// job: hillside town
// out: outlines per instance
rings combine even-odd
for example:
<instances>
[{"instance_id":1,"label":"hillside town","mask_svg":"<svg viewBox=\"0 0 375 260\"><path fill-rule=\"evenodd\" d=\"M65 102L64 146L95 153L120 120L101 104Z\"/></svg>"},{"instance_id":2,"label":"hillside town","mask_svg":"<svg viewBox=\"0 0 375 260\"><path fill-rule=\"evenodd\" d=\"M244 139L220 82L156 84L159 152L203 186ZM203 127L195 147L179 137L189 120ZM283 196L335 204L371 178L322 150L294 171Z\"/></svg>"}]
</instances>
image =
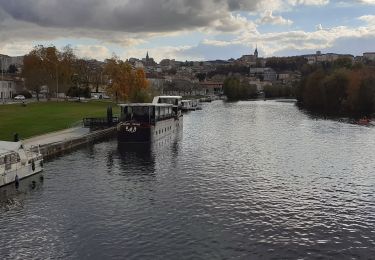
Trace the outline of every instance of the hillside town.
<instances>
[{"instance_id":1,"label":"hillside town","mask_svg":"<svg viewBox=\"0 0 375 260\"><path fill-rule=\"evenodd\" d=\"M252 54L246 54L237 59L202 61L178 61L174 59L164 59L157 63L147 51L144 59L130 58L126 61L135 69L143 69L153 93L169 95L196 96L202 96L223 95L223 83L227 77L234 76L249 85L256 86L257 93L263 93L265 86L289 87L300 79L304 66L318 64L329 64L341 59L349 61L353 64L357 63L370 64L375 64L375 52L367 52L360 56L355 56L348 54L324 53L318 51L314 54L289 57L272 57L266 58L260 57L256 48ZM25 83L23 71L24 56L11 57L0 53L0 68L1 72L0 85L0 102L5 103L13 99L16 95L30 93L33 98L37 95L36 91ZM111 80L103 71L105 61L83 59L85 69L81 71L81 85L89 88L91 98L110 98L106 90ZM69 84L59 83L58 66L56 66L56 77L52 84L40 86L39 92L40 98L65 98L69 96Z\"/></svg>"}]
</instances>

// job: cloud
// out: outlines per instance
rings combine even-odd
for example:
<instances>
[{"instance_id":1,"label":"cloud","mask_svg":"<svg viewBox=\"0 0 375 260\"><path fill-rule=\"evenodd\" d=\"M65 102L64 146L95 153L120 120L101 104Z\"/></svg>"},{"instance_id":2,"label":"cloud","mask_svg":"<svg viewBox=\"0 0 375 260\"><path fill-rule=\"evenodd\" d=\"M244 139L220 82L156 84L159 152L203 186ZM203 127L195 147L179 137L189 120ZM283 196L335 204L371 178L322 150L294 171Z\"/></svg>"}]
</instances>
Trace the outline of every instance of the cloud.
<instances>
[{"instance_id":1,"label":"cloud","mask_svg":"<svg viewBox=\"0 0 375 260\"><path fill-rule=\"evenodd\" d=\"M365 15L358 18L358 19L365 22L369 25L375 26L375 15Z\"/></svg>"},{"instance_id":2,"label":"cloud","mask_svg":"<svg viewBox=\"0 0 375 260\"><path fill-rule=\"evenodd\" d=\"M258 23L265 24L282 25L289 25L293 24L293 21L286 19L281 16L274 16L272 12L273 11L267 11L258 21Z\"/></svg>"},{"instance_id":3,"label":"cloud","mask_svg":"<svg viewBox=\"0 0 375 260\"><path fill-rule=\"evenodd\" d=\"M356 1L362 4L373 5L375 5L375 0L358 0Z\"/></svg>"},{"instance_id":4,"label":"cloud","mask_svg":"<svg viewBox=\"0 0 375 260\"><path fill-rule=\"evenodd\" d=\"M366 25L358 28L336 26L328 29L318 25L316 31L307 32L306 26L301 29L299 22L283 18L282 13L295 11L299 5L320 7L336 2L327 0L271 0L267 1L257 0L130 0L0 0L0 53L23 54L31 49L33 43L64 41L72 39L79 44L76 45L77 55L94 57L100 59L111 53L112 48L118 50L121 57L126 58L131 56L144 57L148 49L157 60L166 57L181 59L205 59L205 52L210 52L213 57L210 47L214 48L221 57L225 55L220 50L237 54L237 50L247 50L257 43L265 55L270 55L286 49L305 50L333 46L337 39L348 38L374 37L374 20L373 15L360 16L360 20L366 22ZM157 42L152 42L153 38L172 39L172 36L177 36L173 43L160 47ZM198 32L199 38L194 45L192 40L182 41L183 35L192 32ZM258 30L259 24L279 25L290 26L286 32L284 28L267 26L268 33L263 33ZM356 5L374 5L375 0L341 0ZM177 40L181 42L182 47L167 46L176 45Z\"/></svg>"},{"instance_id":5,"label":"cloud","mask_svg":"<svg viewBox=\"0 0 375 260\"><path fill-rule=\"evenodd\" d=\"M100 60L104 60L107 58L111 57L112 55L111 51L106 47L101 45L79 45L81 44L74 46L74 50L77 56L83 58L95 59Z\"/></svg>"},{"instance_id":6,"label":"cloud","mask_svg":"<svg viewBox=\"0 0 375 260\"><path fill-rule=\"evenodd\" d=\"M318 24L317 26L316 24L316 30L321 31L319 30L323 30L323 28L322 24Z\"/></svg>"},{"instance_id":7,"label":"cloud","mask_svg":"<svg viewBox=\"0 0 375 260\"><path fill-rule=\"evenodd\" d=\"M375 40L375 26L361 27L358 28L342 26L333 27L329 29L325 29L318 25L319 30L308 32L301 30L297 30L282 32L275 32L260 34L262 33L243 33L236 38L230 41L210 40L204 40L202 44L210 45L216 48L219 47L228 49L229 47L235 48L240 45L254 48L254 44L257 43L259 51L260 50L264 56L271 56L286 50L292 50L296 52L306 50L316 50L330 48L339 40L344 39L364 39L366 38Z\"/></svg>"},{"instance_id":8,"label":"cloud","mask_svg":"<svg viewBox=\"0 0 375 260\"><path fill-rule=\"evenodd\" d=\"M4 11L16 20L32 23L44 27L71 28L86 28L137 33L142 32L165 32L186 29L192 29L209 26L214 22L230 15L230 12L239 10L256 11L259 1L225 0L142 0L132 1L126 0L122 1L116 0L51 0L47 1L43 0L0 0L0 6Z\"/></svg>"},{"instance_id":9,"label":"cloud","mask_svg":"<svg viewBox=\"0 0 375 260\"><path fill-rule=\"evenodd\" d=\"M289 4L294 5L301 5L314 6L325 5L329 4L330 1L328 0L288 0Z\"/></svg>"}]
</instances>

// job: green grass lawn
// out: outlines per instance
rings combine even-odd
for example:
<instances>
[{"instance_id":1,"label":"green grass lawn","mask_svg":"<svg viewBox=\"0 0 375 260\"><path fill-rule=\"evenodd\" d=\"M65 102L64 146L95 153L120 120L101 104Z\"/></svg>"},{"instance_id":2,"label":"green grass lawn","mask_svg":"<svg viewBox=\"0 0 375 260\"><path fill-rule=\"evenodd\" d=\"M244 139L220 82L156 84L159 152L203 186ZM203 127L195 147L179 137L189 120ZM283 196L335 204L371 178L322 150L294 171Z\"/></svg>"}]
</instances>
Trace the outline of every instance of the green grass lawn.
<instances>
[{"instance_id":1,"label":"green grass lawn","mask_svg":"<svg viewBox=\"0 0 375 260\"><path fill-rule=\"evenodd\" d=\"M106 117L107 108L110 104L113 108L113 114L116 115L119 113L119 107L113 103L102 101L92 101L83 103L64 101L57 102L53 101L49 102L41 102L29 103L25 107L20 104L0 105L0 140L13 140L14 133L18 133L21 139L25 139L30 137L39 135L72 127L85 117Z\"/></svg>"}]
</instances>

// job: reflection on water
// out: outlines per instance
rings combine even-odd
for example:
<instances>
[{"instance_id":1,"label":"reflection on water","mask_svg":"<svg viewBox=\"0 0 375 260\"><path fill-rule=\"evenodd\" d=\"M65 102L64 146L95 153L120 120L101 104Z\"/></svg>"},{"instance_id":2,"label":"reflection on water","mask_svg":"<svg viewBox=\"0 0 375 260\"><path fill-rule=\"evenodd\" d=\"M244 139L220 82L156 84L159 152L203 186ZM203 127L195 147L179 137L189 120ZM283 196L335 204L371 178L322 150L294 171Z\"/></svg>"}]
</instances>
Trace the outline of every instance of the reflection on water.
<instances>
[{"instance_id":1,"label":"reflection on water","mask_svg":"<svg viewBox=\"0 0 375 260\"><path fill-rule=\"evenodd\" d=\"M42 187L44 178L43 173L39 173L34 175L20 181L19 186L13 183L6 186L0 187L0 212L5 209L5 211L15 209L23 206L24 200L31 192L35 191L39 191Z\"/></svg>"},{"instance_id":2,"label":"reflection on water","mask_svg":"<svg viewBox=\"0 0 375 260\"><path fill-rule=\"evenodd\" d=\"M312 118L299 110L293 104L270 101L224 103L217 101L204 105L203 110L184 115L183 136L148 146L143 145L118 147L116 140L100 143L56 159L45 165L45 181L39 189L30 190L19 198L17 194L9 197L21 201L22 206L0 211L0 256L5 259L27 258L98 259L279 259L371 259L375 254L375 159L375 129L321 118Z\"/></svg>"}]
</instances>

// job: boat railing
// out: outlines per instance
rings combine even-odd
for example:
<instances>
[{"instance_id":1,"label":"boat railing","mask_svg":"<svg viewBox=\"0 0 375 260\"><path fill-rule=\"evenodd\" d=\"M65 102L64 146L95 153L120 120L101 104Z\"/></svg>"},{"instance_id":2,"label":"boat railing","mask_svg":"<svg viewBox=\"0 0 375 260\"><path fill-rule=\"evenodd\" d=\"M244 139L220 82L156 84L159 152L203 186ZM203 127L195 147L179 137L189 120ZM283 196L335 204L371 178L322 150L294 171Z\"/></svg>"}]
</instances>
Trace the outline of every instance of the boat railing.
<instances>
[{"instance_id":1,"label":"boat railing","mask_svg":"<svg viewBox=\"0 0 375 260\"><path fill-rule=\"evenodd\" d=\"M102 117L98 118L85 118L83 119L83 123L84 127L91 128L100 128L113 126L119 123L119 118L117 117L112 117L112 121L108 120L108 118L106 117Z\"/></svg>"}]
</instances>

